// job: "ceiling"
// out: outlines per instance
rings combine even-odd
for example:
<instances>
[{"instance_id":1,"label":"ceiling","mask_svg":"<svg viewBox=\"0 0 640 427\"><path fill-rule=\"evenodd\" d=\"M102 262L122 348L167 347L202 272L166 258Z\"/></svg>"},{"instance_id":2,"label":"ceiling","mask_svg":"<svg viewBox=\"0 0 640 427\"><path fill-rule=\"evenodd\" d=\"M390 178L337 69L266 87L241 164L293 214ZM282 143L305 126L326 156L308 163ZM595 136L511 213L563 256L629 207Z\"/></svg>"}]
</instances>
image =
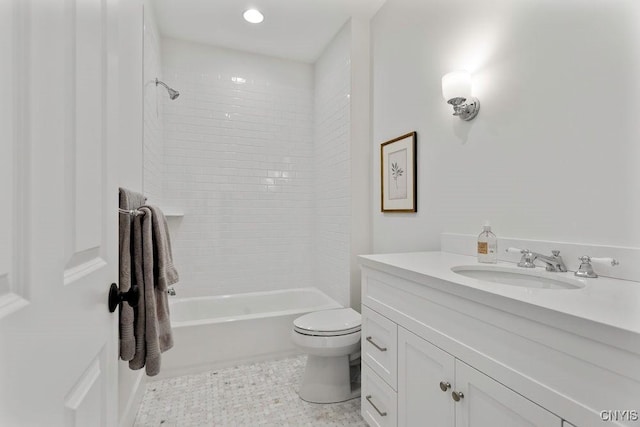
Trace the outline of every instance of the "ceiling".
<instances>
[{"instance_id":1,"label":"ceiling","mask_svg":"<svg viewBox=\"0 0 640 427\"><path fill-rule=\"evenodd\" d=\"M320 55L328 43L351 16L371 18L386 0L150 0L153 5L161 34L166 37L207 44L299 61L313 63ZM243 12L250 8L256 8L264 14L265 20L259 24L248 24L242 17Z\"/></svg>"}]
</instances>

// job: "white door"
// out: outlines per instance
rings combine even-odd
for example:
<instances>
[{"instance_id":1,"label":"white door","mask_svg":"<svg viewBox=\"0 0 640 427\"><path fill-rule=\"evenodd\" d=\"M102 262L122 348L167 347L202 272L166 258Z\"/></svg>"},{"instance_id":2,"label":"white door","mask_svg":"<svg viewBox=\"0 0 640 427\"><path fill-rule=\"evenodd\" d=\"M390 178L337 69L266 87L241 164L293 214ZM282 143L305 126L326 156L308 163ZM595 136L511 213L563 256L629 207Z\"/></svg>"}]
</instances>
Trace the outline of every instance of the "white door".
<instances>
[{"instance_id":1,"label":"white door","mask_svg":"<svg viewBox=\"0 0 640 427\"><path fill-rule=\"evenodd\" d=\"M403 328L398 327L398 426L409 426L454 427L455 410L451 396L454 384L455 366L455 358L437 347Z\"/></svg>"},{"instance_id":2,"label":"white door","mask_svg":"<svg viewBox=\"0 0 640 427\"><path fill-rule=\"evenodd\" d=\"M0 82L2 89L0 100L0 426L112 426L117 424L117 313L111 314L107 309L108 286L117 279L117 190L113 174L112 147L118 128L115 121L117 76L116 22L117 0L1 0L0 5Z\"/></svg>"},{"instance_id":3,"label":"white door","mask_svg":"<svg viewBox=\"0 0 640 427\"><path fill-rule=\"evenodd\" d=\"M486 426L497 427L561 427L562 420L546 410L482 373L460 361L456 360L455 370L456 376L455 392L463 396L455 403L456 411L456 427Z\"/></svg>"}]
</instances>

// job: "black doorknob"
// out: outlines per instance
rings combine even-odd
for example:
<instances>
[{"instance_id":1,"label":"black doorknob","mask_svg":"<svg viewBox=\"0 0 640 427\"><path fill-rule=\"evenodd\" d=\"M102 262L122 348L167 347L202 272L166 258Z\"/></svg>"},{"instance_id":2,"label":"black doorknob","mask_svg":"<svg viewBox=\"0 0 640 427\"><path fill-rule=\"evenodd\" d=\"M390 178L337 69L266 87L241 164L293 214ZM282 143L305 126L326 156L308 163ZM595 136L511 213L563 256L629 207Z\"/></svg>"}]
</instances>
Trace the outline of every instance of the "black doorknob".
<instances>
[{"instance_id":1,"label":"black doorknob","mask_svg":"<svg viewBox=\"0 0 640 427\"><path fill-rule=\"evenodd\" d=\"M135 307L139 300L140 294L137 286L132 287L129 291L125 292L121 292L118 287L117 283L112 283L110 287L108 299L108 307L110 312L114 312L115 310L121 302L126 301L131 307Z\"/></svg>"}]
</instances>

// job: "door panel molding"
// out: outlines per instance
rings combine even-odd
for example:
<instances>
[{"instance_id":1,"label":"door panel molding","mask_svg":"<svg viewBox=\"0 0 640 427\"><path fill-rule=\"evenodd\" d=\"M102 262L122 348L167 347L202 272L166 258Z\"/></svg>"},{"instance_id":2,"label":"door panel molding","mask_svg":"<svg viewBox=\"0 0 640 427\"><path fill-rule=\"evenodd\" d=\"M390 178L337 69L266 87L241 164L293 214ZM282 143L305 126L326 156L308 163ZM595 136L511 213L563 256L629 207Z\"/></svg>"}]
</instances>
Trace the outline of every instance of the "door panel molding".
<instances>
[{"instance_id":1,"label":"door panel molding","mask_svg":"<svg viewBox=\"0 0 640 427\"><path fill-rule=\"evenodd\" d=\"M105 348L103 347L97 357L91 361L88 367L85 371L78 379L67 396L64 401L65 415L65 425L71 427L80 427L88 425L96 425L96 415L104 410L102 403L106 389L106 382L104 375L103 361L105 356ZM102 416L98 419L105 420Z\"/></svg>"},{"instance_id":2,"label":"door panel molding","mask_svg":"<svg viewBox=\"0 0 640 427\"><path fill-rule=\"evenodd\" d=\"M106 253L104 249L104 236L101 218L105 208L103 201L103 190L106 176L103 170L102 159L105 153L107 108L105 91L107 66L106 49L106 2L102 0L76 0L70 2L68 38L66 51L67 69L65 99L72 114L67 114L65 122L65 180L66 242L65 249L69 260L64 268L74 271L65 272L65 284L68 284L68 277L76 274L78 270L88 270L83 265L95 265Z\"/></svg>"},{"instance_id":3,"label":"door panel molding","mask_svg":"<svg viewBox=\"0 0 640 427\"><path fill-rule=\"evenodd\" d=\"M64 273L64 285L67 286L72 284L100 269L107 265L107 263L103 258L99 257L94 257L88 261L80 264L71 268L66 269Z\"/></svg>"}]
</instances>

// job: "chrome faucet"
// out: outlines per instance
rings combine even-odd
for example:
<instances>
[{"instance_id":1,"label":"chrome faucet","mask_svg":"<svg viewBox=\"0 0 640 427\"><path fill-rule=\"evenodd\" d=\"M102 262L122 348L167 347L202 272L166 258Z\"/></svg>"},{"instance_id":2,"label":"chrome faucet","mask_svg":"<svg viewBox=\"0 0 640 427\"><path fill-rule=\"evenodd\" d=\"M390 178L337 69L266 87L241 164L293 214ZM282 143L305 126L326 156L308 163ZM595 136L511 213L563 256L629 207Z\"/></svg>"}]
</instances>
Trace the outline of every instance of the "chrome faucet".
<instances>
[{"instance_id":1,"label":"chrome faucet","mask_svg":"<svg viewBox=\"0 0 640 427\"><path fill-rule=\"evenodd\" d=\"M176 292L174 288L173 287L169 287L167 291L170 296L175 296L176 294Z\"/></svg>"},{"instance_id":2,"label":"chrome faucet","mask_svg":"<svg viewBox=\"0 0 640 427\"><path fill-rule=\"evenodd\" d=\"M553 250L551 256L548 256L533 252L527 249L509 248L505 252L517 252L522 254L521 260L517 265L524 268L535 268L535 261L538 260L544 262L547 271L554 272L566 272L567 268L561 256L559 250Z\"/></svg>"},{"instance_id":3,"label":"chrome faucet","mask_svg":"<svg viewBox=\"0 0 640 427\"><path fill-rule=\"evenodd\" d=\"M559 250L552 250L552 256L547 256L540 254L534 253L534 260L540 260L546 264L546 270L552 272L567 272L567 268L561 256Z\"/></svg>"}]
</instances>

